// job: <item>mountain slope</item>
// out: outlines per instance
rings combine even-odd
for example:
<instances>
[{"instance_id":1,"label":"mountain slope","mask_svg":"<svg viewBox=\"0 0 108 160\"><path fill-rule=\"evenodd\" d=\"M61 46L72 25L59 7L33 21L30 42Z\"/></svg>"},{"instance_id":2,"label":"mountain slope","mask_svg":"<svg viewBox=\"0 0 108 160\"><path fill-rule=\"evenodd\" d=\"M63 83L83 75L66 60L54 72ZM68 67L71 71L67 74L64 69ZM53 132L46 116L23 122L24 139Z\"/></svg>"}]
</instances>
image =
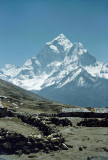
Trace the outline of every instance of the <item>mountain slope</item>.
<instances>
[{"instance_id":1,"label":"mountain slope","mask_svg":"<svg viewBox=\"0 0 108 160\"><path fill-rule=\"evenodd\" d=\"M57 88L53 85L49 87L42 89L39 93L42 95L44 95L53 99L54 100L59 101L65 104L71 104L81 106L92 107L101 107L108 106L108 80L104 79L93 79L95 80L94 82L90 79L87 78L86 75L82 77L83 76L78 75L75 80L68 83L62 87L61 88Z\"/></svg>"},{"instance_id":2,"label":"mountain slope","mask_svg":"<svg viewBox=\"0 0 108 160\"><path fill-rule=\"evenodd\" d=\"M6 96L10 97L8 96L21 98L30 99L39 100L37 99L42 100L47 100L45 98L36 94L21 88L17 86L5 81L0 79L0 95Z\"/></svg>"},{"instance_id":3,"label":"mountain slope","mask_svg":"<svg viewBox=\"0 0 108 160\"><path fill-rule=\"evenodd\" d=\"M67 105L63 105L49 100L45 98L44 97L32 92L28 91L17 86L5 81L0 79L0 99L3 98L3 102L6 107L15 109L16 110L19 112L33 113L34 115L34 112L39 114L40 113L54 113L61 112L63 106L69 107Z\"/></svg>"},{"instance_id":4,"label":"mountain slope","mask_svg":"<svg viewBox=\"0 0 108 160\"><path fill-rule=\"evenodd\" d=\"M5 79L19 86L24 88L38 93L60 102L70 104L85 106L108 106L107 98L108 96L107 88L108 84L108 63L103 64L103 63L98 61L85 49L81 43L72 43L61 33L59 36L50 42L46 43L43 48L36 57L33 57L25 62L25 64L20 68L15 66L9 65L3 69L2 68L0 74L2 79ZM15 74L12 73L15 71ZM83 94L83 99L82 97Z\"/></svg>"}]
</instances>

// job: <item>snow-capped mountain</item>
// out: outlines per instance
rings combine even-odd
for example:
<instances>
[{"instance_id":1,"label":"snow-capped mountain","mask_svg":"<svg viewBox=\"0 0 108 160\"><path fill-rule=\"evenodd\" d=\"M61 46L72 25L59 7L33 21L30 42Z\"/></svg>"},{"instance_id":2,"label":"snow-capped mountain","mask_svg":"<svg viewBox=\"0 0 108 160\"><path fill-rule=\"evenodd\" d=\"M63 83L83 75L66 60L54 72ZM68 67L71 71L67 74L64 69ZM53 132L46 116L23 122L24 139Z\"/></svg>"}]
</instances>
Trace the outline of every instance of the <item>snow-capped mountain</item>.
<instances>
[{"instance_id":1,"label":"snow-capped mountain","mask_svg":"<svg viewBox=\"0 0 108 160\"><path fill-rule=\"evenodd\" d=\"M15 65L11 64L7 64L4 66L5 67L1 69L1 73L2 71L6 76L15 77L21 70L21 68Z\"/></svg>"},{"instance_id":2,"label":"snow-capped mountain","mask_svg":"<svg viewBox=\"0 0 108 160\"><path fill-rule=\"evenodd\" d=\"M0 77L13 83L19 86L32 91L37 92L47 97L60 102L70 104L84 106L108 106L108 63L103 64L103 63L98 61L91 55L89 53L84 47L81 43L72 43L61 33L59 36L50 42L46 43L42 49L37 56L28 59L25 63L21 68L14 65L7 65L0 70Z\"/></svg>"}]
</instances>

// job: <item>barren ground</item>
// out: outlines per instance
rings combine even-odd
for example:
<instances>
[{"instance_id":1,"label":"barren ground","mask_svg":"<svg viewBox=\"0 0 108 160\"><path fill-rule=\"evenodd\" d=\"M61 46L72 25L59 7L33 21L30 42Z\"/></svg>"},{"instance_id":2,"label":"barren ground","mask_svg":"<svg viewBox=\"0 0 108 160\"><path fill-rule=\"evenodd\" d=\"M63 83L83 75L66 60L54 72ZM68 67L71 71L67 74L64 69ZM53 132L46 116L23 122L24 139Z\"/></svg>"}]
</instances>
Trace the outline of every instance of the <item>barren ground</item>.
<instances>
[{"instance_id":1,"label":"barren ground","mask_svg":"<svg viewBox=\"0 0 108 160\"><path fill-rule=\"evenodd\" d=\"M49 153L48 154L41 151L37 153L25 154L19 155L21 156L15 155L6 155L0 156L7 160L60 160L64 159L69 160L90 160L91 157L91 159L100 160L107 160L108 158L108 128L106 127L90 127L76 126L77 122L81 121L81 118L76 118L72 117L68 119L70 119L73 125L72 127L70 126L62 127L64 126L57 126L57 127L60 131L64 137L66 141L65 144L70 147L68 147L68 150L63 150L53 151ZM11 131L23 134L25 136L27 136L31 134L41 134L41 132L36 128L29 125L14 117L14 118L5 117L5 118L0 119L0 128L4 128L9 130L10 131Z\"/></svg>"}]
</instances>

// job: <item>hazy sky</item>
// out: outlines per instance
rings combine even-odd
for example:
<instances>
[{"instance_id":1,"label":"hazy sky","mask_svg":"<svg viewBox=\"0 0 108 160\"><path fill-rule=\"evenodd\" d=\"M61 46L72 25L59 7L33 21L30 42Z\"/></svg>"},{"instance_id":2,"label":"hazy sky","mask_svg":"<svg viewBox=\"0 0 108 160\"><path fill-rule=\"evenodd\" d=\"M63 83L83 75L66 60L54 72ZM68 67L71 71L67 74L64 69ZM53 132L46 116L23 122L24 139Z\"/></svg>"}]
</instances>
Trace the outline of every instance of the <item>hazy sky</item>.
<instances>
[{"instance_id":1,"label":"hazy sky","mask_svg":"<svg viewBox=\"0 0 108 160\"><path fill-rule=\"evenodd\" d=\"M0 0L0 68L4 66L6 63L10 63L14 64L21 65L29 58L37 54L42 48L46 42L50 41L57 36L62 33L70 40L73 42L81 42L88 51L99 60L104 62L108 62L108 0Z\"/></svg>"}]
</instances>

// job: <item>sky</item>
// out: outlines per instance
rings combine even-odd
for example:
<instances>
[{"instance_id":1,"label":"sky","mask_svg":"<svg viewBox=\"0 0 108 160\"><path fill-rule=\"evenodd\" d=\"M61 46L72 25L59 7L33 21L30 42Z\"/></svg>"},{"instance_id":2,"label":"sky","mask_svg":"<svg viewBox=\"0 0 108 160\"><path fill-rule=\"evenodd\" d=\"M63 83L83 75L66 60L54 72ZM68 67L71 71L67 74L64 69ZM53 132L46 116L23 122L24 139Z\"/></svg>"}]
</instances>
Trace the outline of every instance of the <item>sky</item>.
<instances>
[{"instance_id":1,"label":"sky","mask_svg":"<svg viewBox=\"0 0 108 160\"><path fill-rule=\"evenodd\" d=\"M92 55L98 60L104 62L108 62L108 0L0 0L0 69L6 64L15 64L20 66L24 64L27 59L32 57L36 55L41 50L45 43L50 41L62 33L73 43L76 42L81 42L88 51Z\"/></svg>"}]
</instances>

